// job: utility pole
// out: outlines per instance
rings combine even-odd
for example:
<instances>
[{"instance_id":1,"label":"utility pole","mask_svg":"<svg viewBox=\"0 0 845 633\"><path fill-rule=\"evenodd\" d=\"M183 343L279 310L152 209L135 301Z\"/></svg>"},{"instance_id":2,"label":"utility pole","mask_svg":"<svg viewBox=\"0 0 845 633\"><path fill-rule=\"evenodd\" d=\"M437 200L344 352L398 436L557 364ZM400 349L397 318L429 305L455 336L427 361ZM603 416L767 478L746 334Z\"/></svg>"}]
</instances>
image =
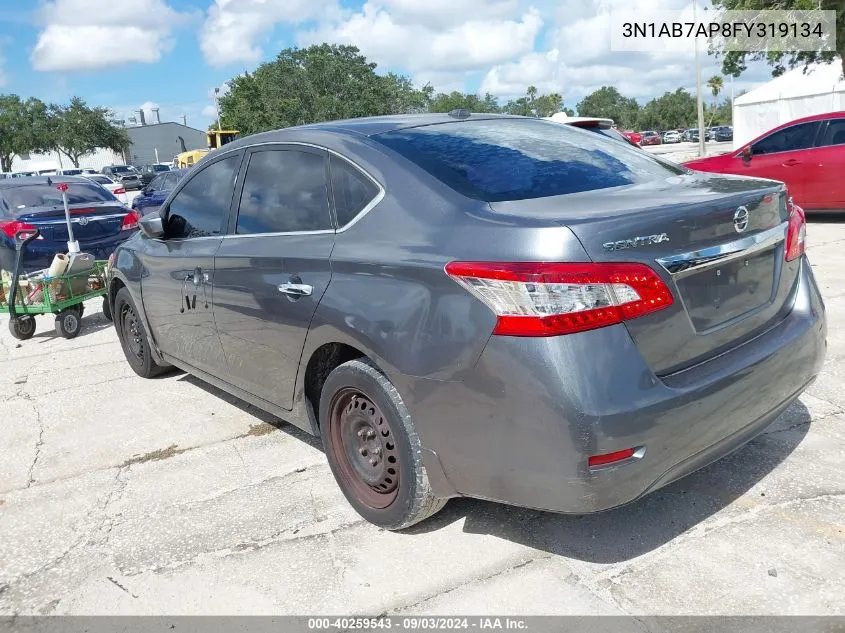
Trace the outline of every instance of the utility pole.
<instances>
[{"instance_id":1,"label":"utility pole","mask_svg":"<svg viewBox=\"0 0 845 633\"><path fill-rule=\"evenodd\" d=\"M218 131L222 131L222 124L220 115L219 102L219 94L220 90L219 87L215 87L214 91L215 97L215 103L217 115Z\"/></svg>"},{"instance_id":2,"label":"utility pole","mask_svg":"<svg viewBox=\"0 0 845 633\"><path fill-rule=\"evenodd\" d=\"M701 66L700 61L698 40L697 36L694 41L695 45L696 88L697 111L699 136L699 157L703 157L706 153L705 146L704 117L703 104ZM694 23L697 24L697 1L693 0L694 19Z\"/></svg>"}]
</instances>

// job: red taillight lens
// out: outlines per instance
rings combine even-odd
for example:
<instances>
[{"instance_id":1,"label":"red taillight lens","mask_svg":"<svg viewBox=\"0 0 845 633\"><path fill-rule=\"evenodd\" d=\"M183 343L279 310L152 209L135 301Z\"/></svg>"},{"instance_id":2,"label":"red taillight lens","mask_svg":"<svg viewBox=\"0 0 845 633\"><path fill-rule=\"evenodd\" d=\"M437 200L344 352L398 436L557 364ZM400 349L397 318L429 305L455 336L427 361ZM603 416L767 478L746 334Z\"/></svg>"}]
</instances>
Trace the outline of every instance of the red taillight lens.
<instances>
[{"instance_id":1,"label":"red taillight lens","mask_svg":"<svg viewBox=\"0 0 845 633\"><path fill-rule=\"evenodd\" d=\"M634 456L636 449L634 448L629 448L623 450L605 454L590 456L588 459L588 467L593 468L614 463L628 459Z\"/></svg>"},{"instance_id":2,"label":"red taillight lens","mask_svg":"<svg viewBox=\"0 0 845 633\"><path fill-rule=\"evenodd\" d=\"M805 251L806 223L805 214L804 210L790 200L787 204L788 216L788 226L785 251L785 261L791 261L803 255Z\"/></svg>"},{"instance_id":3,"label":"red taillight lens","mask_svg":"<svg viewBox=\"0 0 845 633\"><path fill-rule=\"evenodd\" d=\"M4 234L13 239L14 239L17 233L21 231L34 231L36 227L28 223L13 220L11 221L0 221L0 230L2 230Z\"/></svg>"},{"instance_id":4,"label":"red taillight lens","mask_svg":"<svg viewBox=\"0 0 845 633\"><path fill-rule=\"evenodd\" d=\"M116 189L113 192L114 195L125 194L126 194L126 192L125 188L121 187Z\"/></svg>"},{"instance_id":5,"label":"red taillight lens","mask_svg":"<svg viewBox=\"0 0 845 633\"><path fill-rule=\"evenodd\" d=\"M654 271L646 265L637 263L525 263L451 262L445 267L446 273L491 308L498 318L493 334L515 336L553 336L594 329L636 318L669 307L673 302L671 291Z\"/></svg>"},{"instance_id":6,"label":"red taillight lens","mask_svg":"<svg viewBox=\"0 0 845 633\"><path fill-rule=\"evenodd\" d=\"M136 211L130 211L124 218L121 226L121 230L132 230L138 228L138 223L139 217Z\"/></svg>"}]
</instances>

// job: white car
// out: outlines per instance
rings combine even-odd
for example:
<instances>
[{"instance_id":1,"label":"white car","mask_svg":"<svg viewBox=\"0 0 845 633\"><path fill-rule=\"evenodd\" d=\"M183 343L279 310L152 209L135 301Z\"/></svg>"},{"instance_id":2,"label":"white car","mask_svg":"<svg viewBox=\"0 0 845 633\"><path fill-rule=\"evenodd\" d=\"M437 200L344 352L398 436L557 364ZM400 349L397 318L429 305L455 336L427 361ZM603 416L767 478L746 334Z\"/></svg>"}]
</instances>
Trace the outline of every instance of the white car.
<instances>
[{"instance_id":1,"label":"white car","mask_svg":"<svg viewBox=\"0 0 845 633\"><path fill-rule=\"evenodd\" d=\"M676 131L668 131L664 133L663 140L664 143L677 143L681 142L681 135Z\"/></svg>"},{"instance_id":2,"label":"white car","mask_svg":"<svg viewBox=\"0 0 845 633\"><path fill-rule=\"evenodd\" d=\"M128 199L126 190L122 184L116 182L107 176L100 174L92 174L82 173L78 175L86 178L99 185L110 192L122 202L128 205Z\"/></svg>"}]
</instances>

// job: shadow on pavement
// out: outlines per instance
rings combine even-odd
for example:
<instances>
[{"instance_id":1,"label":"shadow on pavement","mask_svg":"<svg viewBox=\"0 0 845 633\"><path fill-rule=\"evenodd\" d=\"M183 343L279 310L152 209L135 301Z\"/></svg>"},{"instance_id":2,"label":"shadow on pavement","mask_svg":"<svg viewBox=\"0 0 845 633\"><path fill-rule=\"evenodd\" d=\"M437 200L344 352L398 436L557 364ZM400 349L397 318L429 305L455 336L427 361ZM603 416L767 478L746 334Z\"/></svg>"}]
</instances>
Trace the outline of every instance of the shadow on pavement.
<instances>
[{"instance_id":1,"label":"shadow on pavement","mask_svg":"<svg viewBox=\"0 0 845 633\"><path fill-rule=\"evenodd\" d=\"M406 531L417 534L432 531L465 517L464 532L489 534L554 554L596 563L615 563L638 557L667 543L727 506L746 493L792 453L807 433L811 420L809 412L799 400L760 435L736 452L656 492L625 506L592 515L565 515L524 509L471 499L452 499L443 511L431 519Z\"/></svg>"},{"instance_id":2,"label":"shadow on pavement","mask_svg":"<svg viewBox=\"0 0 845 633\"><path fill-rule=\"evenodd\" d=\"M845 223L845 212L833 212L821 213L805 210L806 219L809 224L838 224Z\"/></svg>"}]
</instances>

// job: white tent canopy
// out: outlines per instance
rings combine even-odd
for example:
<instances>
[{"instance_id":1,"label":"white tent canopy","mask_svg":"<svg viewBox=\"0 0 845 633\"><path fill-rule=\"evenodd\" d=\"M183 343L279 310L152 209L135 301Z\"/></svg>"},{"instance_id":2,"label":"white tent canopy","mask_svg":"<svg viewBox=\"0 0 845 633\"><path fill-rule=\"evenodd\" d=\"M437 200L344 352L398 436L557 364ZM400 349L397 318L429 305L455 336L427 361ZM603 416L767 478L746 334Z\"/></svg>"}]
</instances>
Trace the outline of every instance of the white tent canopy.
<instances>
[{"instance_id":1,"label":"white tent canopy","mask_svg":"<svg viewBox=\"0 0 845 633\"><path fill-rule=\"evenodd\" d=\"M845 111L845 82L842 78L842 65L837 61L830 64L817 64L809 66L805 72L803 67L795 68L747 93L736 98L733 103L734 148L738 148L774 127L801 117L836 111Z\"/></svg>"}]
</instances>

